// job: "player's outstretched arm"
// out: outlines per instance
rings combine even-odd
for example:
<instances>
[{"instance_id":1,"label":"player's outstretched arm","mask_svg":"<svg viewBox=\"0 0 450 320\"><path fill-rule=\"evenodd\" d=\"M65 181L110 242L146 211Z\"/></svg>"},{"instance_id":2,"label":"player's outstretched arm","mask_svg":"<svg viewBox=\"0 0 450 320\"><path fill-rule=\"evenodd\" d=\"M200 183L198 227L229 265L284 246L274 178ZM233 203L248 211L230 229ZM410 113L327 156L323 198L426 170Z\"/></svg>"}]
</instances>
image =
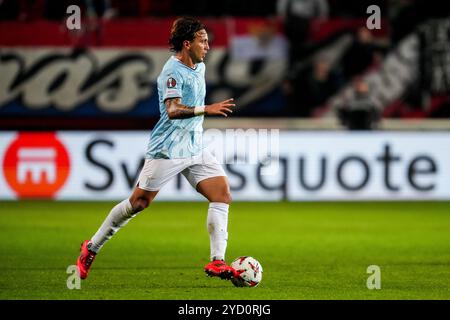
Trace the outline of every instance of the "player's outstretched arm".
<instances>
[{"instance_id":1,"label":"player's outstretched arm","mask_svg":"<svg viewBox=\"0 0 450 320\"><path fill-rule=\"evenodd\" d=\"M170 119L181 119L193 117L199 115L198 108L189 107L181 104L181 98L172 98L166 100L165 104L168 115ZM221 115L227 117L229 113L233 113L232 112L231 108L235 106L233 102L233 98L231 98L220 102L205 106L201 109L205 115Z\"/></svg>"}]
</instances>

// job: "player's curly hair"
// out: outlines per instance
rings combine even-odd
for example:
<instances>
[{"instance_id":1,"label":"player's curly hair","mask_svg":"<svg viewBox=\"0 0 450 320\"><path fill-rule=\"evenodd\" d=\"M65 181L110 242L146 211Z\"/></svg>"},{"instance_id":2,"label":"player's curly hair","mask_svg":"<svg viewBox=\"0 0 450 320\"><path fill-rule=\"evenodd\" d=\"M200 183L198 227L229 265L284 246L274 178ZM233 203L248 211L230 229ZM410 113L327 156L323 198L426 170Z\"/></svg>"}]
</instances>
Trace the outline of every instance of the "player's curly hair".
<instances>
[{"instance_id":1,"label":"player's curly hair","mask_svg":"<svg viewBox=\"0 0 450 320\"><path fill-rule=\"evenodd\" d=\"M206 29L205 25L198 20L192 17L182 17L175 20L171 28L169 42L170 46L170 50L174 52L180 52L182 49L184 40L192 41L195 37L195 33L203 29L207 30Z\"/></svg>"}]
</instances>

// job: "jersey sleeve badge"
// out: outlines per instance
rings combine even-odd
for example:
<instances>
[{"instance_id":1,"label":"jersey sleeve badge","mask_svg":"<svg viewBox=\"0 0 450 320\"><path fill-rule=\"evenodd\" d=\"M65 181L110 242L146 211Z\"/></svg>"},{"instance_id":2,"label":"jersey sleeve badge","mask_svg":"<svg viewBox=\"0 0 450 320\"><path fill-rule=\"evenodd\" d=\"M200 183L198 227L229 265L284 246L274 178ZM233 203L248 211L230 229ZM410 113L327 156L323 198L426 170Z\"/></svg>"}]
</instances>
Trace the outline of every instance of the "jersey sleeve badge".
<instances>
[{"instance_id":1,"label":"jersey sleeve badge","mask_svg":"<svg viewBox=\"0 0 450 320\"><path fill-rule=\"evenodd\" d=\"M177 83L175 79L171 77L169 78L168 79L166 83L167 87L168 88L173 88L175 87Z\"/></svg>"}]
</instances>

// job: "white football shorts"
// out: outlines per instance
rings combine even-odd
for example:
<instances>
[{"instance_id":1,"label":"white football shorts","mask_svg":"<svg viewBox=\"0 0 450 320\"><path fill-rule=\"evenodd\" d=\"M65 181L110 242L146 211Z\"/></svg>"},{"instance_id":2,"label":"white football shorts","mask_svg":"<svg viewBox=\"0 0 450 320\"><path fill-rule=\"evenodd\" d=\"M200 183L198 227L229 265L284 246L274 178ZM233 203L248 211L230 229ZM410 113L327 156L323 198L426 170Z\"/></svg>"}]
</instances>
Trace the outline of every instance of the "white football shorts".
<instances>
[{"instance_id":1,"label":"white football shorts","mask_svg":"<svg viewBox=\"0 0 450 320\"><path fill-rule=\"evenodd\" d=\"M145 162L138 179L138 188L148 191L159 191L163 186L180 172L184 175L194 189L199 182L205 179L220 176L226 176L226 175L222 167L214 156L206 149L205 149L201 155L188 158L172 159L145 159Z\"/></svg>"}]
</instances>

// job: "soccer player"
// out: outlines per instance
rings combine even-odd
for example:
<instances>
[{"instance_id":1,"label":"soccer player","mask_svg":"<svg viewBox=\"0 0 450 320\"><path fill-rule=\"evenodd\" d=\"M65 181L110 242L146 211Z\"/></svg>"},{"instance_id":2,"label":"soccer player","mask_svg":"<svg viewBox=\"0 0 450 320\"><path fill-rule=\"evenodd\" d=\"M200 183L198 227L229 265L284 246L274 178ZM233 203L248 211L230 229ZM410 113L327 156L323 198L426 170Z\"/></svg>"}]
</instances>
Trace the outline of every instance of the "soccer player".
<instances>
[{"instance_id":1,"label":"soccer player","mask_svg":"<svg viewBox=\"0 0 450 320\"><path fill-rule=\"evenodd\" d=\"M227 228L229 206L231 199L228 181L225 172L214 156L202 145L203 120L205 115L220 115L226 117L235 105L232 98L205 106L205 68L204 59L209 49L208 36L204 25L199 21L190 17L184 17L176 20L172 25L169 42L174 53L165 64L157 80L160 114L160 119L152 131L146 155L146 159L135 188L129 199L125 199L114 207L98 230L90 240L85 240L81 246L81 252L77 260L77 266L81 280L85 279L97 254L103 246L120 228L124 226L138 213L148 207L162 187L172 178L181 172L193 187L210 202L207 216L207 228L210 238L210 262L203 269L208 275L228 279L238 276L236 271L224 262L228 236Z\"/></svg>"}]
</instances>

